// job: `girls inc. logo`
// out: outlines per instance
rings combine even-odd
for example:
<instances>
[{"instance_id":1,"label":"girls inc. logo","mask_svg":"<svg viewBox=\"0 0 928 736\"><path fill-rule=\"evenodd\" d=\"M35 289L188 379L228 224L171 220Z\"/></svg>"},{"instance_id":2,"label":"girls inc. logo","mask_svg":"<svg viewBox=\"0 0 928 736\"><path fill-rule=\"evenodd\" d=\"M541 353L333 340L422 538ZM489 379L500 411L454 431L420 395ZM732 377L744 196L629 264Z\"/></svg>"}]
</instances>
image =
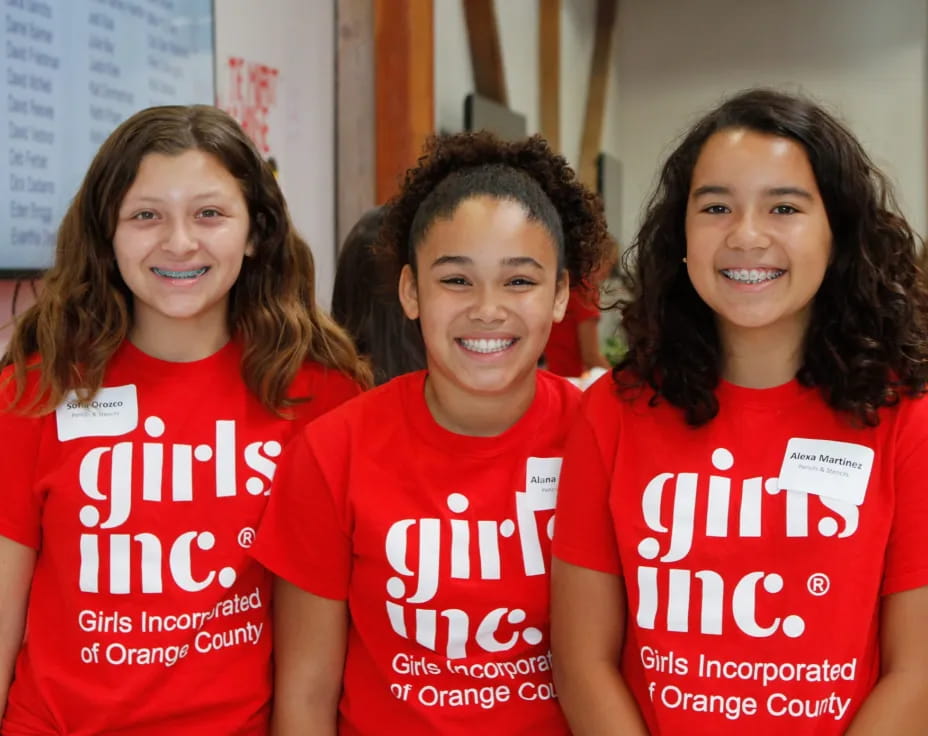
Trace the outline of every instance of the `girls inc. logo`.
<instances>
[{"instance_id":1,"label":"girls inc. logo","mask_svg":"<svg viewBox=\"0 0 928 736\"><path fill-rule=\"evenodd\" d=\"M788 539L813 536L846 538L857 532L860 508L852 503L820 495L780 489L778 478L753 477L740 480L740 487L733 493L733 478L712 474L705 483L697 473L664 473L654 476L647 484L641 498L642 519L654 535L644 537L636 547L640 558L664 563L676 563L685 559L692 549L695 534L704 534L706 538L759 538L764 530L764 511L771 512L773 504L780 504L776 517L783 520L783 527L775 530L766 524L766 534L783 533ZM644 629L655 629L660 608L666 612L665 629L672 632L688 632L692 613L697 613L699 633L721 635L727 605L736 626L744 633L755 638L771 637L779 631L791 638L802 636L806 624L800 616L792 614L759 623L756 613L760 594L775 595L784 588L784 579L779 573L760 570L749 572L735 581L727 581L715 570L696 570L643 564L637 570L638 605L636 615L637 624ZM732 453L723 447L712 452L711 460L714 470L727 471L735 465ZM815 504L817 523L811 523L810 504ZM695 598L696 612L692 611L694 586L698 589ZM697 520L697 506L706 510ZM696 504L703 493L705 504ZM669 529L662 521L670 517Z\"/></svg>"},{"instance_id":2,"label":"girls inc. logo","mask_svg":"<svg viewBox=\"0 0 928 736\"><path fill-rule=\"evenodd\" d=\"M134 575L140 576L136 586L142 593L162 593L165 574L182 590L193 592L206 588L215 581L227 589L235 583L236 572L230 567L194 574L193 549L207 551L215 547L215 536L209 531L186 531L172 540L165 540L152 533L99 533L120 527L130 518L134 502L190 502L194 500L194 471L197 464L213 465L213 488L197 488L196 493L207 492L218 498L234 497L238 492L237 464L240 452L245 464L254 474L245 479L244 488L252 496L268 493L282 447L278 441L254 442L238 448L235 420L215 421L215 432L212 444L166 444L159 442L119 442L113 445L91 448L82 458L79 468L79 487L91 502L79 510L81 526L91 531L80 534L79 589L84 592L121 594L131 593ZM165 433L165 422L157 416L150 416L144 421L144 433L155 441ZM105 561L109 574L101 581L101 560ZM169 476L165 477L166 458L170 458ZM141 480L141 494L136 493Z\"/></svg>"},{"instance_id":3,"label":"girls inc. logo","mask_svg":"<svg viewBox=\"0 0 928 736\"><path fill-rule=\"evenodd\" d=\"M540 629L526 624L527 613L521 608L496 607L474 621L466 611L456 608L439 609L428 605L438 593L442 580L501 580L503 576L539 576L547 573L561 458L531 458L527 468L526 491L515 492L515 520L471 520L464 517L470 506L470 499L462 493L450 493L445 500L451 518L404 519L391 524L385 542L387 560L396 575L388 578L386 610L393 631L437 653L442 646L448 659L460 659L469 655L469 646L474 645L484 652L499 652L511 650L522 639L530 645L541 644L544 635ZM504 570L502 561L514 556L501 556L500 549L503 544L518 545L518 568Z\"/></svg>"}]
</instances>

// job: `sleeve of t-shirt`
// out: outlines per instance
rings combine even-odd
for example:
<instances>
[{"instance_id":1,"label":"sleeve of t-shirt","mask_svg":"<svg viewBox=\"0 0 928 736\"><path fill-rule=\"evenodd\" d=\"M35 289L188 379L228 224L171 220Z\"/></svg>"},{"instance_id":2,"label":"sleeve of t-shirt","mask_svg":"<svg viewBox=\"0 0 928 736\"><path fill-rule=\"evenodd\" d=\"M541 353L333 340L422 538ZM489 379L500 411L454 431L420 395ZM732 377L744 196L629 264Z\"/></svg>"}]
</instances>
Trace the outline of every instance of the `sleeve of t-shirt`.
<instances>
[{"instance_id":1,"label":"sleeve of t-shirt","mask_svg":"<svg viewBox=\"0 0 928 736\"><path fill-rule=\"evenodd\" d=\"M603 391L585 394L583 409L569 433L559 485L552 553L561 560L575 565L613 574L621 574L621 569L609 500L611 481L608 469L613 463L604 463L600 443L589 417L591 406Z\"/></svg>"},{"instance_id":2,"label":"sleeve of t-shirt","mask_svg":"<svg viewBox=\"0 0 928 736\"><path fill-rule=\"evenodd\" d=\"M886 595L928 585L928 484L928 397L913 400L901 409L900 424L897 436L895 479L895 507L887 549L882 593Z\"/></svg>"},{"instance_id":3,"label":"sleeve of t-shirt","mask_svg":"<svg viewBox=\"0 0 928 736\"><path fill-rule=\"evenodd\" d=\"M571 293L570 302L570 309L576 323L580 323L592 319L598 320L600 317L600 311L593 301L594 293L590 291L582 291L576 290Z\"/></svg>"},{"instance_id":4,"label":"sleeve of t-shirt","mask_svg":"<svg viewBox=\"0 0 928 736\"><path fill-rule=\"evenodd\" d=\"M330 472L324 469L308 435L314 428L311 424L307 429L297 434L284 450L274 478L270 498L250 553L276 575L310 593L335 600L346 600L350 573L351 543L347 520L339 512L334 492L341 483L340 473L332 472L334 456L327 452L326 464Z\"/></svg>"},{"instance_id":5,"label":"sleeve of t-shirt","mask_svg":"<svg viewBox=\"0 0 928 736\"><path fill-rule=\"evenodd\" d=\"M12 383L3 384L4 375L0 380L0 426L0 466L3 470L0 480L0 535L19 543L36 549L40 547L41 533L41 497L35 486L36 472L41 440L43 420L38 417L21 415L10 408L13 394Z\"/></svg>"}]
</instances>

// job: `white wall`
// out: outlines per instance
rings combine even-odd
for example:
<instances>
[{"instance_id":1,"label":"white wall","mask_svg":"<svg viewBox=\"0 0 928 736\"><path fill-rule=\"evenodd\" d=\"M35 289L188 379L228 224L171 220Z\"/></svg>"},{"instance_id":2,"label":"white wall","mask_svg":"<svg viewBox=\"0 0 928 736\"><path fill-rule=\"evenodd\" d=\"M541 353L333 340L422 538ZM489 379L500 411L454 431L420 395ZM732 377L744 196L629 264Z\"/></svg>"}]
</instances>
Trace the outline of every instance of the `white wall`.
<instances>
[{"instance_id":1,"label":"white wall","mask_svg":"<svg viewBox=\"0 0 928 736\"><path fill-rule=\"evenodd\" d=\"M622 0L619 4L616 69L611 82L603 147L624 162L622 240L630 239L639 220L641 206L653 184L657 168L679 134L702 113L712 108L723 96L756 84L806 92L848 123L879 166L894 180L902 207L915 228L926 233L926 39L928 35L928 9L924 0L781 0L775 3L762 0L706 0L694 4L671 0Z\"/></svg>"},{"instance_id":2,"label":"white wall","mask_svg":"<svg viewBox=\"0 0 928 736\"><path fill-rule=\"evenodd\" d=\"M335 266L336 247L335 238L335 29L334 0L216 0L217 95L221 107L229 102L229 57L235 57L266 65L278 70L276 97L267 113L269 155L273 155L280 166L279 180L297 229L310 244L316 264L317 301L327 308L330 302Z\"/></svg>"},{"instance_id":3,"label":"white wall","mask_svg":"<svg viewBox=\"0 0 928 736\"><path fill-rule=\"evenodd\" d=\"M919 232L928 233L928 201L926 133L928 9L924 0L779 0L702 0L696 4L674 0L620 0L601 148L623 162L623 206L620 239L628 243L638 225L641 208L652 187L658 167L678 136L697 118L729 94L757 84L810 94L849 124L876 162L894 181L903 210ZM578 160L594 34L596 0L561 0L561 149L572 164ZM529 133L538 130L538 12L536 0L497 0L496 9L511 107L527 116ZM463 126L462 100L474 88L461 0L435 0L435 45L436 123L438 128L454 132Z\"/></svg>"},{"instance_id":4,"label":"white wall","mask_svg":"<svg viewBox=\"0 0 928 736\"><path fill-rule=\"evenodd\" d=\"M538 0L496 0L495 6L510 108L526 116L527 128L530 134L539 131L540 117L538 26L539 22ZM560 119L562 152L574 166L579 156L589 72L592 56L592 38L595 19L596 0L562 0L561 18ZM467 31L461 0L434 0L435 64L435 109L436 129L454 133L463 129L463 102L466 95L475 91L467 38Z\"/></svg>"}]
</instances>

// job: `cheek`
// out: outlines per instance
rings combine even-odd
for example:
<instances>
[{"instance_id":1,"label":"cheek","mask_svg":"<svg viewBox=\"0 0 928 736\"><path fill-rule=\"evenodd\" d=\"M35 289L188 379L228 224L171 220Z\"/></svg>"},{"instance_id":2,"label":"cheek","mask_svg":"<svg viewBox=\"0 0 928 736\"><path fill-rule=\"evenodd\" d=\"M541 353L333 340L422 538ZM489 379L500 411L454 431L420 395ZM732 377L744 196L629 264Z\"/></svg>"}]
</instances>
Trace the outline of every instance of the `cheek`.
<instances>
[{"instance_id":1,"label":"cheek","mask_svg":"<svg viewBox=\"0 0 928 736\"><path fill-rule=\"evenodd\" d=\"M705 227L692 226L688 225L685 230L685 255L689 264L698 263L711 261L714 253L714 249L712 245L713 240Z\"/></svg>"},{"instance_id":2,"label":"cheek","mask_svg":"<svg viewBox=\"0 0 928 736\"><path fill-rule=\"evenodd\" d=\"M121 273L130 259L130 255L127 247L124 241L118 240L114 237L113 244L113 255L118 269Z\"/></svg>"}]
</instances>

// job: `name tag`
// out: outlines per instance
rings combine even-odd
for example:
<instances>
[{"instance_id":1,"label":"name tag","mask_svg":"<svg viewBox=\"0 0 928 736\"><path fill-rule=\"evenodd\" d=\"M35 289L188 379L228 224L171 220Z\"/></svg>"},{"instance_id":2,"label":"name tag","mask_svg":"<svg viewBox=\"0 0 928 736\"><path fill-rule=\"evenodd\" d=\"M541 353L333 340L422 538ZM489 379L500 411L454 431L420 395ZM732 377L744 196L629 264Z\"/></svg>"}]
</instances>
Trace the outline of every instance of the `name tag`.
<instances>
[{"instance_id":1,"label":"name tag","mask_svg":"<svg viewBox=\"0 0 928 736\"><path fill-rule=\"evenodd\" d=\"M859 444L835 441L803 438L791 438L788 443L784 459L779 474L779 488L828 497L860 506L864 500L872 468L874 453L873 449Z\"/></svg>"},{"instance_id":2,"label":"name tag","mask_svg":"<svg viewBox=\"0 0 928 736\"><path fill-rule=\"evenodd\" d=\"M59 441L66 441L77 438L90 437L119 436L136 429L138 422L138 412L137 389L133 383L129 385L103 388L88 401L81 403L74 392L69 393L65 399L56 409L57 434Z\"/></svg>"},{"instance_id":3,"label":"name tag","mask_svg":"<svg viewBox=\"0 0 928 736\"><path fill-rule=\"evenodd\" d=\"M526 491L531 495L542 495L547 493L556 495L562 461L560 457L547 458L529 457L526 466Z\"/></svg>"}]
</instances>

